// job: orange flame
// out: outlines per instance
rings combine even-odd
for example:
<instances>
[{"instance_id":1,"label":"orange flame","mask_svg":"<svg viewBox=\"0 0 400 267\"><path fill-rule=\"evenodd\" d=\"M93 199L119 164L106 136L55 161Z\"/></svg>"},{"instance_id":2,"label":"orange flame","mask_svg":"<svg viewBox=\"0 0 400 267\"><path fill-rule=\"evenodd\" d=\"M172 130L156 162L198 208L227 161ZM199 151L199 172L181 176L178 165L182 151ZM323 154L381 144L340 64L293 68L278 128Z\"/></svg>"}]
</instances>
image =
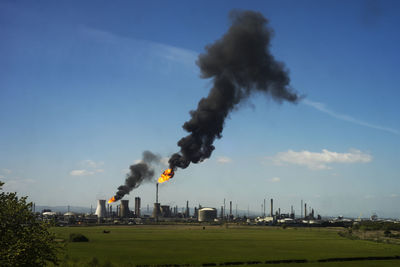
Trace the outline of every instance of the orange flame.
<instances>
[{"instance_id":1,"label":"orange flame","mask_svg":"<svg viewBox=\"0 0 400 267\"><path fill-rule=\"evenodd\" d=\"M167 181L173 177L174 176L174 172L173 170L169 168L170 169L166 169L161 175L158 179L158 183L162 183Z\"/></svg>"},{"instance_id":2,"label":"orange flame","mask_svg":"<svg viewBox=\"0 0 400 267\"><path fill-rule=\"evenodd\" d=\"M115 197L114 196L108 200L108 203L112 203L116 201Z\"/></svg>"}]
</instances>

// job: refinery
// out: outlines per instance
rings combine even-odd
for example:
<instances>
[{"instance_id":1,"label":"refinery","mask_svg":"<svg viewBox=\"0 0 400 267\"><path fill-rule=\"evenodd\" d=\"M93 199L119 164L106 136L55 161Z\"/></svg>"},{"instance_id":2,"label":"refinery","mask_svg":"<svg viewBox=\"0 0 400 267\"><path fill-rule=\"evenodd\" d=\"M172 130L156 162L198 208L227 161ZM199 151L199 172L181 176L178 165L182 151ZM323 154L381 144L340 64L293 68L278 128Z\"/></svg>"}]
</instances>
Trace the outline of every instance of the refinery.
<instances>
[{"instance_id":1,"label":"refinery","mask_svg":"<svg viewBox=\"0 0 400 267\"><path fill-rule=\"evenodd\" d=\"M71 211L69 205L65 213L53 211L49 209L44 209L40 212L36 212L34 204L32 208L36 215L43 220L54 221L57 226L78 225L124 225L168 223L179 223L194 224L198 223L215 225L227 223L233 223L251 225L286 226L299 227L325 227L330 226L349 227L361 221L371 220L372 221L381 221L375 213L369 218L344 218L343 216L333 217L323 217L317 213L314 209L301 200L300 207L300 214L296 214L293 204L290 208L290 211L284 212L280 207L274 208L274 198L268 201L264 199L261 205L261 212L257 215L249 210L238 212L237 203L235 212L233 208L234 201L223 199L222 204L219 208L211 207L204 207L200 204L195 206L190 206L188 199L184 207L165 205L159 202L158 195L158 187L159 183L157 183L155 201L152 207L148 206L142 210L140 197L135 197L133 209L129 207L129 200L123 199L118 202L108 201L101 199L97 200L97 206L94 210L92 206L89 212L75 212ZM400 222L399 220L386 219L383 221ZM267 202L269 202L269 208L267 208Z\"/></svg>"}]
</instances>

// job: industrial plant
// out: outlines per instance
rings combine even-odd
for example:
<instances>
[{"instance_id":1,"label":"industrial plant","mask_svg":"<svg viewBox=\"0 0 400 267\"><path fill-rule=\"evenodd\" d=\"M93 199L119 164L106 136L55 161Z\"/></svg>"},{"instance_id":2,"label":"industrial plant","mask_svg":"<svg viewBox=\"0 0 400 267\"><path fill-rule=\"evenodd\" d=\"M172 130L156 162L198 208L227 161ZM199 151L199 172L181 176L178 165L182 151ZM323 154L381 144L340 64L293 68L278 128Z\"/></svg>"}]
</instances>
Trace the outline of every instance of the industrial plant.
<instances>
[{"instance_id":1,"label":"industrial plant","mask_svg":"<svg viewBox=\"0 0 400 267\"><path fill-rule=\"evenodd\" d=\"M73 225L96 225L100 224L109 225L116 225L121 224L128 225L141 224L174 223L193 223L216 224L233 223L249 225L291 226L302 227L300 226L314 227L337 226L351 226L362 219L348 219L341 216L334 218L323 218L311 207L301 200L300 207L300 214L296 215L292 204L290 208L290 212L282 212L280 207L274 208L274 198L269 200L269 208L267 208L267 199L264 199L261 205L261 211L258 216L250 215L249 210L238 215L237 204L235 215L233 212L233 201L229 201L229 211L226 213L226 200L223 198L223 204L219 210L214 207L204 207L200 204L195 206L190 206L189 200L187 200L184 207L165 205L159 202L158 193L158 182L156 188L155 202L151 208L148 204L146 210L142 210L140 197L135 197L134 207L130 208L129 200L125 199L110 204L104 199L97 200L97 206L94 212L91 206L91 212L85 213L71 212L68 205L68 211L65 213L56 212L46 209L36 213L42 220L54 221L56 225L60 226ZM370 219L375 221L379 219L375 213Z\"/></svg>"}]
</instances>

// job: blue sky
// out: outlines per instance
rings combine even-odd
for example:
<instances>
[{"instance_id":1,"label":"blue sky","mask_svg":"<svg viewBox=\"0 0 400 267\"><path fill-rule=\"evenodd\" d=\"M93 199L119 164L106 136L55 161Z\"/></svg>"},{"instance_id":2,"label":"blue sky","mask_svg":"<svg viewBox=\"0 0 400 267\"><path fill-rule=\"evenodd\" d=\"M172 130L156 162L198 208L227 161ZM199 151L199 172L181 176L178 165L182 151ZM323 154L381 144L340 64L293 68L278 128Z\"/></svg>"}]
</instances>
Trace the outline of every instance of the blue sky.
<instances>
[{"instance_id":1,"label":"blue sky","mask_svg":"<svg viewBox=\"0 0 400 267\"><path fill-rule=\"evenodd\" d=\"M4 189L26 195L39 205L95 205L97 198L109 198L123 182L129 165L140 159L142 151L147 149L167 157L178 150L176 142L186 134L181 127L201 98L207 95L212 82L200 78L195 61L206 45L220 38L229 27L228 12L235 8L259 11L268 18L275 33L270 50L290 70L291 86L306 98L298 104L277 103L261 95L253 96L226 121L222 139L215 142L216 149L210 159L177 172L174 179L160 187L160 201L167 204L184 206L187 199L193 205L220 207L224 198L238 205L238 209L259 211L264 198L274 198L277 207L286 213L292 204L299 215L301 198L322 215L370 216L374 211L380 216L399 218L400 156L399 86L398 64L400 57L398 51L400 19L398 15L399 5L396 1L244 1L66 1L1 1L0 6L0 122L0 180L7 182ZM154 201L154 182L143 185L128 196L132 203L135 196L141 196L144 207Z\"/></svg>"}]
</instances>

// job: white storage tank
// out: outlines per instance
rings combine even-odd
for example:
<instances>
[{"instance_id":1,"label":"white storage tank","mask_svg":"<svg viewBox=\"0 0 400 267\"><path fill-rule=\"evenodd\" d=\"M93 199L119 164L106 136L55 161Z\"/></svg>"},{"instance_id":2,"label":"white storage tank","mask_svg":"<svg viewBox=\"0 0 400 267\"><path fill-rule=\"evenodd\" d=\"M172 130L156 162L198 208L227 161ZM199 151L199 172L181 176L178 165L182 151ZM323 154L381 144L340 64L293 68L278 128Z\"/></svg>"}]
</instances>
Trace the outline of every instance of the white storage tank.
<instances>
[{"instance_id":1,"label":"white storage tank","mask_svg":"<svg viewBox=\"0 0 400 267\"><path fill-rule=\"evenodd\" d=\"M201 208L203 209L199 209L198 214L198 221L201 222L207 222L214 221L217 217L217 210L214 208Z\"/></svg>"}]
</instances>

